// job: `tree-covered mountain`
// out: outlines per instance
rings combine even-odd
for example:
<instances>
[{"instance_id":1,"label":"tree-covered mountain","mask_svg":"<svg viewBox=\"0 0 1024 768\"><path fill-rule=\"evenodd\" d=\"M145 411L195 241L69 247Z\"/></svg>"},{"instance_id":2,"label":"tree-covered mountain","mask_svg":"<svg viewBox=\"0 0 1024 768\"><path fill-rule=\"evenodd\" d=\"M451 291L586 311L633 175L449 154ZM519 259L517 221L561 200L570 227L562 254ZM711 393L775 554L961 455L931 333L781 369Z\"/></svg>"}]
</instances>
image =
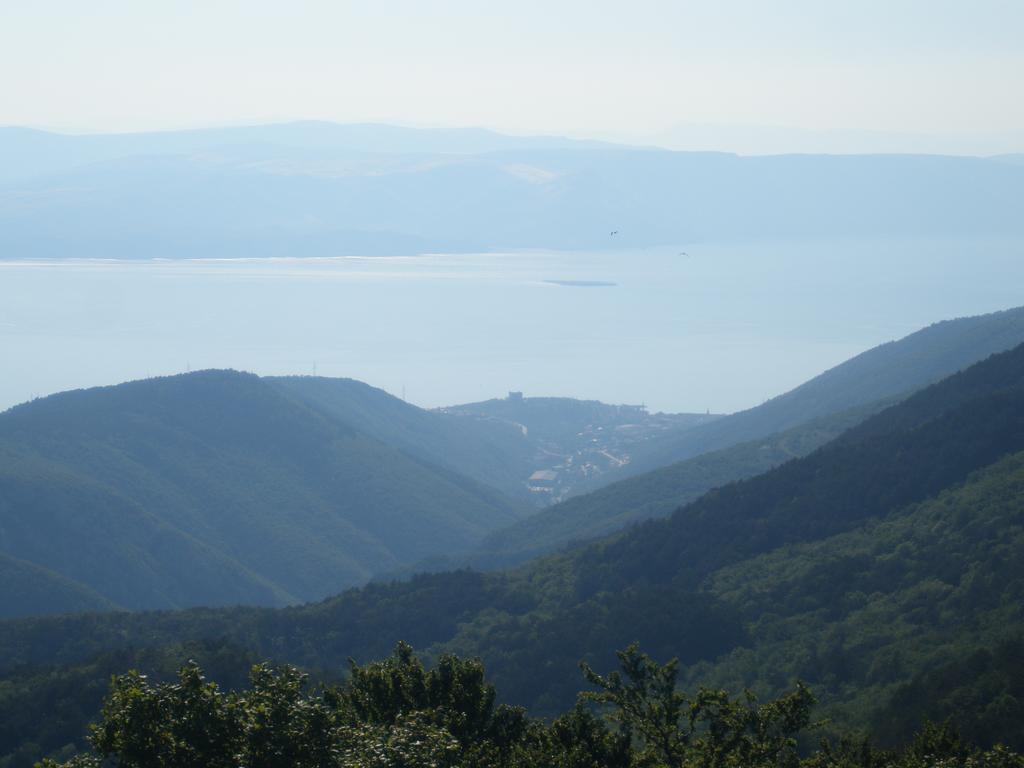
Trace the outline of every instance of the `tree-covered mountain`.
<instances>
[{"instance_id":1,"label":"tree-covered mountain","mask_svg":"<svg viewBox=\"0 0 1024 768\"><path fill-rule=\"evenodd\" d=\"M8 258L89 257L145 258L361 255L526 248L635 248L726 239L783 239L891 237L1019 237L1024 231L1015 203L1024 193L1024 167L998 159L901 155L744 157L721 153L678 152L602 145L558 139L508 137L473 131L421 131L384 126L298 124L129 136L57 136L15 128L0 132L0 165L9 169L0 189L0 253Z\"/></svg>"},{"instance_id":2,"label":"tree-covered mountain","mask_svg":"<svg viewBox=\"0 0 1024 768\"><path fill-rule=\"evenodd\" d=\"M451 561L455 564L486 570L516 565L539 555L604 536L650 518L663 517L717 487L760 474L788 461L808 454L866 418L892 404L892 398L820 418L778 434L705 454L610 484L586 494L571 497L487 535L473 552Z\"/></svg>"},{"instance_id":3,"label":"tree-covered mountain","mask_svg":"<svg viewBox=\"0 0 1024 768\"><path fill-rule=\"evenodd\" d=\"M518 424L461 410L426 411L358 381L312 377L259 378L232 372L213 371L62 394L25 404L0 414L0 556L13 588L0 607L0 616L109 608L149 608L236 604L278 605L322 597L381 573L398 572L418 562L473 548L488 532L510 524L549 498L529 490L532 473L578 450L578 433L636 420L621 407L558 398L544 411L563 427L557 434L529 433ZM669 423L680 429L708 418L684 415L649 417L635 439Z\"/></svg>"},{"instance_id":4,"label":"tree-covered mountain","mask_svg":"<svg viewBox=\"0 0 1024 768\"><path fill-rule=\"evenodd\" d=\"M829 710L844 718L854 713L885 742L897 743L915 723L955 718L971 740L1024 742L1017 726L1024 717L1024 658L1020 654L1024 631L1024 454L1020 450L969 476L964 483L843 534L781 548L715 572L706 588L739 611L754 640L749 648L737 649L715 662L688 669L687 678L730 687L740 681L767 691L794 677L813 681L829 700Z\"/></svg>"},{"instance_id":5,"label":"tree-covered mountain","mask_svg":"<svg viewBox=\"0 0 1024 768\"><path fill-rule=\"evenodd\" d=\"M132 608L241 603L278 604L320 597L382 573L393 573L456 554L453 563L493 567L599 535L643 518L665 514L712 487L762 471L792 456L804 454L859 418L857 411L661 470L591 497L571 500L517 525L523 499L544 497L528 491L531 473L552 467L574 480L615 475L586 458L641 453L668 440L690 441L693 450L787 423L882 392L910 388L1024 337L1021 309L937 325L870 352L755 410L724 418L647 414L640 409L555 398L510 398L428 412L355 381L302 377L259 380L232 374L202 374L62 395L30 403L0 415L0 504L5 505L1 553L13 584L4 615L116 606ZM226 421L227 428L210 435L206 412ZM87 558L76 548L84 540L93 545ZM391 527L387 513L403 521L403 526Z\"/></svg>"},{"instance_id":6,"label":"tree-covered mountain","mask_svg":"<svg viewBox=\"0 0 1024 768\"><path fill-rule=\"evenodd\" d=\"M456 417L415 407L379 389L351 379L295 376L266 378L270 383L312 407L412 456L447 468L499 490L509 496L534 503L539 500L527 490L527 479L535 469L536 440L527 438L517 426L500 421Z\"/></svg>"},{"instance_id":7,"label":"tree-covered mountain","mask_svg":"<svg viewBox=\"0 0 1024 768\"><path fill-rule=\"evenodd\" d=\"M435 655L448 651L481 657L505 698L542 714L562 711L578 688L577 660L605 669L614 663L613 651L636 639L657 658L679 657L684 683L709 682L732 690L749 684L766 696L788 688L797 675L812 685L837 728L890 722L884 738L899 742L919 715L954 715L982 742L1001 740L1019 747L1020 637L1024 635L1024 536L1024 345L945 379L876 414L815 451L753 478L724 486L677 510L674 515L504 573L450 572L355 589L320 603L283 609L234 609L38 618L0 623L0 658L7 673L40 665L78 665L112 649L217 638L264 656L335 671L348 655L363 660L384 657L399 638ZM978 672L976 679L957 672L961 664Z\"/></svg>"},{"instance_id":8,"label":"tree-covered mountain","mask_svg":"<svg viewBox=\"0 0 1024 768\"><path fill-rule=\"evenodd\" d=\"M0 413L0 552L22 588L4 595L2 615L60 611L73 607L153 608L246 603L276 605L319 598L368 579L373 573L474 543L488 532L519 517L523 508L492 488L388 444L289 394L286 385L231 371L211 371L54 395Z\"/></svg>"}]
</instances>

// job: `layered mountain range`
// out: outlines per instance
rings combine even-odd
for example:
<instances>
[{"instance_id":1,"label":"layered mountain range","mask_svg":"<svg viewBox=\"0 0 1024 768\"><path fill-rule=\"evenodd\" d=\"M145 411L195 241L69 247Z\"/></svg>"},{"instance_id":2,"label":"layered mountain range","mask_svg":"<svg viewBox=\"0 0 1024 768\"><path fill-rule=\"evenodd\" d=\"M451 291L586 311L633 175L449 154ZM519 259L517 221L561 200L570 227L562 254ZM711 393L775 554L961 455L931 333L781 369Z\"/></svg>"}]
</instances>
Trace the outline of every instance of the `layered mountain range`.
<instances>
[{"instance_id":1,"label":"layered mountain range","mask_svg":"<svg viewBox=\"0 0 1024 768\"><path fill-rule=\"evenodd\" d=\"M1010 157L979 158L901 155L790 155L746 157L721 153L675 152L545 137L511 137L484 131L440 131L379 125L289 124L146 134L70 136L16 128L0 129L0 255L4 258L142 258L377 255L517 249L637 248L718 240L793 239L1020 237L1024 230L1016 202L1024 196L1024 168Z\"/></svg>"},{"instance_id":2,"label":"layered mountain range","mask_svg":"<svg viewBox=\"0 0 1024 768\"><path fill-rule=\"evenodd\" d=\"M687 428L689 433L735 425L735 443L547 508L526 524L527 509L489 485L424 458L441 438L415 439L411 425L451 419L483 448L528 437L495 414L415 413L413 422L367 415L377 394L355 383L264 379L232 372L210 372L72 393L27 404L1 415L4 582L22 585L11 616L51 589L58 610L89 609L93 612L0 621L0 724L0 752L15 761L79 742L111 671L136 666L162 676L186 657L202 657L232 680L238 664L258 657L299 664L329 680L341 674L346 659L380 659L401 639L433 658L445 652L481 657L505 698L541 715L565 710L579 688L578 661L607 669L616 650L635 640L658 659L679 658L683 683L777 695L799 678L810 684L835 729L871 728L885 744L903 741L924 720L955 715L966 737L983 745L1002 741L1019 749L1024 685L1019 652L1024 638L1024 341L1014 338L1021 310L940 324L870 352L754 411ZM126 612L112 589L154 588L185 590L208 578L228 603L244 587L266 604L299 600L300 587L331 594L322 576L360 562L343 535L355 529L393 564L420 556L427 545L516 561L549 550L507 571L459 569L360 586L307 605ZM345 390L361 398L359 428L341 420ZM497 463L475 462L475 476L485 479ZM792 424L778 414L802 412L807 417ZM757 438L766 423L785 428ZM217 503L200 505L200 489Z\"/></svg>"},{"instance_id":3,"label":"layered mountain range","mask_svg":"<svg viewBox=\"0 0 1024 768\"><path fill-rule=\"evenodd\" d=\"M310 377L266 378L230 371L209 371L62 394L26 403L0 415L0 563L9 584L0 615L239 604L280 605L320 599L380 575L464 566L491 569L608 533L646 518L663 516L715 487L758 474L811 451L921 386L996 351L1024 342L1024 309L942 323L870 351L755 409L728 416L652 416L640 409L566 400L518 397L427 412L357 381ZM535 511L546 496L536 474L557 474L546 466L602 489ZM609 485L659 455L664 466ZM601 472L593 456L612 459Z\"/></svg>"}]
</instances>

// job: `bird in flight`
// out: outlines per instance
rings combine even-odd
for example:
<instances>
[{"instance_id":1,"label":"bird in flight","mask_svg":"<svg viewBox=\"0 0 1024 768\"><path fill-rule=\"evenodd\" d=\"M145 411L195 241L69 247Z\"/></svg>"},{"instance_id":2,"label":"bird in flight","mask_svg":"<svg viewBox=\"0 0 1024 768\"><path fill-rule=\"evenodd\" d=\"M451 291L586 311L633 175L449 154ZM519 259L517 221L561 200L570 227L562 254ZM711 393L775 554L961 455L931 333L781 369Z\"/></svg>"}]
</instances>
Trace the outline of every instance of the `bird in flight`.
<instances>
[{"instance_id":1,"label":"bird in flight","mask_svg":"<svg viewBox=\"0 0 1024 768\"><path fill-rule=\"evenodd\" d=\"M618 230L615 230L610 232L610 236L614 236L618 234Z\"/></svg>"}]
</instances>

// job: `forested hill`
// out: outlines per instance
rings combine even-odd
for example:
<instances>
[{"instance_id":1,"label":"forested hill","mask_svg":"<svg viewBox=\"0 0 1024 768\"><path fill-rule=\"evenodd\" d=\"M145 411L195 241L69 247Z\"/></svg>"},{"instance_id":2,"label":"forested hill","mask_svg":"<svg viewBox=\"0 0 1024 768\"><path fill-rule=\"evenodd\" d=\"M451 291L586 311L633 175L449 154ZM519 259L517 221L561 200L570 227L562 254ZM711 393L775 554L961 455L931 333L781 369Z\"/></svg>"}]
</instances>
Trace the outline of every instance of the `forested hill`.
<instances>
[{"instance_id":1,"label":"forested hill","mask_svg":"<svg viewBox=\"0 0 1024 768\"><path fill-rule=\"evenodd\" d=\"M618 470L621 476L638 474L704 453L787 430L814 419L915 390L998 352L1004 351L1024 342L1024 306L999 312L939 322L901 339L869 350L812 379L796 388L761 405L680 434L670 434L650 441L636 451L632 462Z\"/></svg>"},{"instance_id":2,"label":"forested hill","mask_svg":"<svg viewBox=\"0 0 1024 768\"><path fill-rule=\"evenodd\" d=\"M1020 745L1021 660L1013 651L1024 630L1024 347L1020 345L933 385L870 418L815 452L752 479L730 484L661 519L590 545L532 562L513 572L482 574L465 571L418 577L408 582L371 585L314 605L277 610L255 609L64 617L0 622L0 656L9 671L20 664L68 664L67 674L82 674L92 655L119 647L159 645L213 637L273 658L336 670L345 657L380 658L401 638L434 655L445 650L482 657L504 696L541 714L563 710L578 688L576 663L583 658L604 669L613 663L613 651L636 639L657 658L679 657L688 687L707 681L736 690L749 683L766 695L787 688L797 676L810 683L840 727L892 722L886 738L900 740L918 714L940 718L953 713L982 741L1001 740ZM936 691L936 674L969 663L979 676L953 675L956 694L916 702L914 692ZM22 701L44 700L63 672L22 684ZM999 712L984 709L998 699Z\"/></svg>"},{"instance_id":3,"label":"forested hill","mask_svg":"<svg viewBox=\"0 0 1024 768\"><path fill-rule=\"evenodd\" d=\"M8 590L0 603L0 615L66 610L71 607L161 608L242 603L272 605L319 598L368 579L374 572L473 544L486 533L519 517L523 509L495 490L459 474L410 455L286 394L281 387L250 375L227 371L210 371L65 393L15 407L0 416L0 554L7 556L4 568L41 598L36 603Z\"/></svg>"},{"instance_id":4,"label":"forested hill","mask_svg":"<svg viewBox=\"0 0 1024 768\"><path fill-rule=\"evenodd\" d=\"M379 389L351 379L293 376L289 377L270 377L265 380L306 404L412 456L446 468L498 489L509 496L533 503L525 482L534 469L535 442L525 438L520 428L502 421L459 418L413 406Z\"/></svg>"},{"instance_id":5,"label":"forested hill","mask_svg":"<svg viewBox=\"0 0 1024 768\"><path fill-rule=\"evenodd\" d=\"M690 588L698 588L709 574L731 563L796 542L822 539L927 498L964 481L970 473L1024 449L1024 344L958 373L863 422L806 458L790 462L766 474L718 489L676 512L671 518L645 525L626 535L586 549L575 557L586 574L586 592L620 587L637 582L666 580Z\"/></svg>"}]
</instances>

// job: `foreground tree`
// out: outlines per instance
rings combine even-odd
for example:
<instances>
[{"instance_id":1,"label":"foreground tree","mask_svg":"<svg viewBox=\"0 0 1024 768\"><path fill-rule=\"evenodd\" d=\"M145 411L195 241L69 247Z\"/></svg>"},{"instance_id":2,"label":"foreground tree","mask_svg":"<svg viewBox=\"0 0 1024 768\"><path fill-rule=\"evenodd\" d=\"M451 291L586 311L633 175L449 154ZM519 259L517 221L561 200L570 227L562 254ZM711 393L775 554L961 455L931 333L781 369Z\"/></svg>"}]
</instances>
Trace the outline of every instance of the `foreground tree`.
<instances>
[{"instance_id":1,"label":"foreground tree","mask_svg":"<svg viewBox=\"0 0 1024 768\"><path fill-rule=\"evenodd\" d=\"M307 676L292 667L253 666L247 691L226 692L204 678L196 663L181 668L176 682L154 684L134 671L114 679L98 724L91 726L92 755L75 757L62 768L199 768L705 768L1024 768L1024 758L1000 747L982 754L965 747L949 726L928 726L903 754L874 751L866 740L846 739L801 758L796 737L809 727L813 696L802 683L782 698L762 704L749 692L736 699L721 691L701 689L692 697L676 689L678 663L659 665L632 645L618 654L622 669L603 676L582 664L585 677L597 689L581 694L577 707L548 724L527 717L523 709L495 704L496 695L479 661L445 656L429 671L406 644L400 644L390 658L362 667L352 663L346 685L319 690L309 688ZM60 768L56 762L43 761L42 768Z\"/></svg>"},{"instance_id":2,"label":"foreground tree","mask_svg":"<svg viewBox=\"0 0 1024 768\"><path fill-rule=\"evenodd\" d=\"M725 692L701 688L692 699L677 689L678 662L674 659L662 667L640 651L635 643L617 654L623 669L602 677L585 664L581 665L586 679L600 690L581 694L583 700L592 701L611 708L609 717L617 723L622 733L633 736L638 746L636 758L639 763L677 768L684 766L705 766L712 768L731 766L767 766L790 768L799 764L796 736L811 724L810 717L815 700L806 686L799 682L791 695L761 705L753 693L746 691L740 699L732 699Z\"/></svg>"}]
</instances>

